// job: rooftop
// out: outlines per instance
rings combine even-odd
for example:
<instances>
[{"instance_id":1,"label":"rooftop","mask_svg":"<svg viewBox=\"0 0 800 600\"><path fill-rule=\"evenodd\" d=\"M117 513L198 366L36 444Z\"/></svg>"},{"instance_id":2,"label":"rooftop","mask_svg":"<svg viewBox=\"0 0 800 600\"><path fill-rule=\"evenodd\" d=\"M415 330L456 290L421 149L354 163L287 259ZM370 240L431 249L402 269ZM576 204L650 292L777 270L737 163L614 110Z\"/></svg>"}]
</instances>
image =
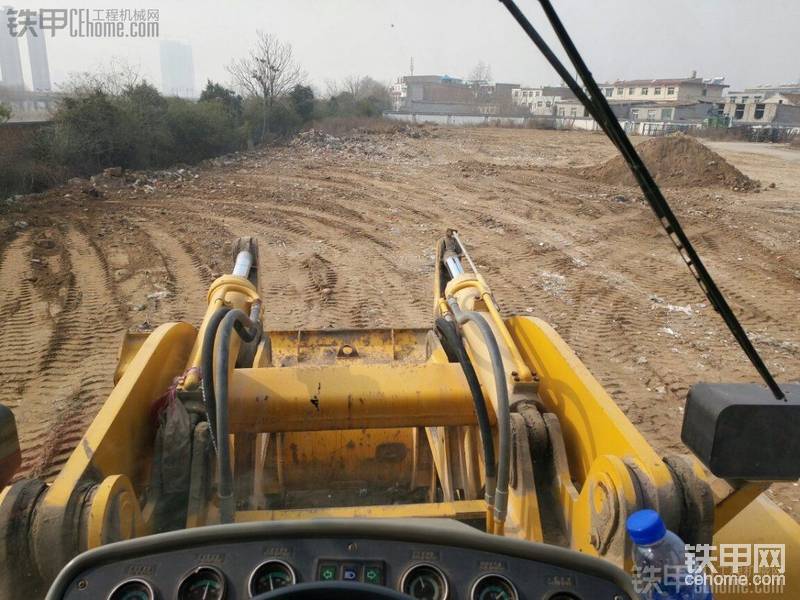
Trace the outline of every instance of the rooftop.
<instances>
[{"instance_id":1,"label":"rooftop","mask_svg":"<svg viewBox=\"0 0 800 600\"><path fill-rule=\"evenodd\" d=\"M762 84L755 86L747 87L744 91L767 89L792 88L796 88L800 89L800 81L794 82L775 84Z\"/></svg>"},{"instance_id":2,"label":"rooftop","mask_svg":"<svg viewBox=\"0 0 800 600\"><path fill-rule=\"evenodd\" d=\"M796 105L800 105L800 93L793 93L781 92L780 95L785 98L790 102Z\"/></svg>"},{"instance_id":3,"label":"rooftop","mask_svg":"<svg viewBox=\"0 0 800 600\"><path fill-rule=\"evenodd\" d=\"M698 101L643 101L629 103L634 107L648 109L653 108L684 107L695 106L699 104L715 105L720 103L718 102L698 100ZM610 104L614 104L614 102L609 102Z\"/></svg>"},{"instance_id":4,"label":"rooftop","mask_svg":"<svg viewBox=\"0 0 800 600\"><path fill-rule=\"evenodd\" d=\"M687 78L648 79L620 80L616 80L612 82L605 82L598 85L602 86L614 86L618 87L639 86L677 85L686 84L700 85L704 84L710 86L730 87L722 82L724 78L716 78L707 80L697 77L689 77Z\"/></svg>"}]
</instances>

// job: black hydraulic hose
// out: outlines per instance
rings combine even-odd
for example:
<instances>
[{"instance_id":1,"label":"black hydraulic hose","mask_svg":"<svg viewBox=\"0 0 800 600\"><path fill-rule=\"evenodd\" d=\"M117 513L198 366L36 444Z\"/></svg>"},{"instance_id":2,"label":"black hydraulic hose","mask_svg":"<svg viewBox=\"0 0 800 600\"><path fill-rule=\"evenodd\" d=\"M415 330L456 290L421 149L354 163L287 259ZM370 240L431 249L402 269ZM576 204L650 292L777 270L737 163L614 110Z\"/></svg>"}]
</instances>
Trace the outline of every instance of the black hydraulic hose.
<instances>
[{"instance_id":1,"label":"black hydraulic hose","mask_svg":"<svg viewBox=\"0 0 800 600\"><path fill-rule=\"evenodd\" d=\"M494 512L495 522L499 524L504 523L506 517L510 474L511 450L511 426L508 390L502 356L493 331L487 321L481 313L474 311L462 311L457 302L454 298L449 298L448 303L459 326L471 321L477 326L484 339L491 362L495 384L497 405L498 449L497 481L494 504Z\"/></svg>"},{"instance_id":2,"label":"black hydraulic hose","mask_svg":"<svg viewBox=\"0 0 800 600\"><path fill-rule=\"evenodd\" d=\"M483 451L485 470L485 500L488 506L493 507L496 482L496 470L493 439L486 402L474 368L467 354L462 340L455 325L446 319L441 317L436 319L435 326L441 335L444 348L461 366L470 389L476 413Z\"/></svg>"},{"instance_id":3,"label":"black hydraulic hose","mask_svg":"<svg viewBox=\"0 0 800 600\"><path fill-rule=\"evenodd\" d=\"M201 391L206 410L212 444L216 451L216 441L215 437L216 425L216 403L213 380L213 357L214 343L220 323L231 309L222 305L212 315L207 324L203 338L201 349Z\"/></svg>"},{"instance_id":4,"label":"black hydraulic hose","mask_svg":"<svg viewBox=\"0 0 800 600\"><path fill-rule=\"evenodd\" d=\"M698 255L668 203L622 128L549 0L538 0L572 64L585 87L586 93L544 41L513 0L499 0L508 10L525 32L570 88L622 154L649 204L670 239L711 304L723 319L728 328L777 400L788 401L766 365Z\"/></svg>"},{"instance_id":5,"label":"black hydraulic hose","mask_svg":"<svg viewBox=\"0 0 800 600\"><path fill-rule=\"evenodd\" d=\"M214 365L214 378L213 383L216 399L217 453L217 459L219 475L218 490L221 523L233 523L235 512L233 493L233 476L230 462L228 398L231 335L235 331L244 342L252 342L258 334L258 326L241 309L233 309L226 314L220 323L215 345L215 352L217 359Z\"/></svg>"}]
</instances>

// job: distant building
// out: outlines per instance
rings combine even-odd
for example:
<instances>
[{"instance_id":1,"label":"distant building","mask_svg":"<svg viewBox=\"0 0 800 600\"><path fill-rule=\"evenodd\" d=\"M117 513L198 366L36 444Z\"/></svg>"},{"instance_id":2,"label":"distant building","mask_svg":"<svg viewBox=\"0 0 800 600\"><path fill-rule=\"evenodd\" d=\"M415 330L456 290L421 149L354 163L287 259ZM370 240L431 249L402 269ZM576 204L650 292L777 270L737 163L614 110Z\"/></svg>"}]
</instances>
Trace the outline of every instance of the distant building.
<instances>
[{"instance_id":1,"label":"distant building","mask_svg":"<svg viewBox=\"0 0 800 600\"><path fill-rule=\"evenodd\" d=\"M0 102L10 107L12 111L11 122L38 122L50 120L53 112L62 96L50 91L43 91L35 92L20 88L6 88L0 85Z\"/></svg>"},{"instance_id":2,"label":"distant building","mask_svg":"<svg viewBox=\"0 0 800 600\"><path fill-rule=\"evenodd\" d=\"M478 103L481 114L494 114L511 115L514 111L514 107L513 94L515 90L520 88L520 84L512 83L496 83L482 81L478 82L465 82L472 89Z\"/></svg>"},{"instance_id":3,"label":"distant building","mask_svg":"<svg viewBox=\"0 0 800 600\"><path fill-rule=\"evenodd\" d=\"M391 90L393 109L397 112L435 114L466 115L487 115L510 114L514 111L513 92L520 84L497 83L482 81L469 81L444 75L417 75L404 77L392 86Z\"/></svg>"},{"instance_id":4,"label":"distant building","mask_svg":"<svg viewBox=\"0 0 800 600\"><path fill-rule=\"evenodd\" d=\"M712 102L717 101L722 102L724 89L729 87L724 81L725 77L718 77L710 79L703 79L696 76L695 71L690 78L620 80L598 84L605 97L610 101L674 102L684 103L705 101Z\"/></svg>"},{"instance_id":5,"label":"distant building","mask_svg":"<svg viewBox=\"0 0 800 600\"><path fill-rule=\"evenodd\" d=\"M722 112L722 102L680 102L676 101L652 102L624 101L609 102L610 108L618 119L639 122L647 121L700 123L706 119L720 116ZM576 98L559 101L556 105L556 117L589 117L588 111Z\"/></svg>"},{"instance_id":6,"label":"distant building","mask_svg":"<svg viewBox=\"0 0 800 600\"><path fill-rule=\"evenodd\" d=\"M521 87L513 90L513 101L516 106L526 109L532 114L538 116L551 116L556 114L556 107L557 103L567 100L574 99L574 95L568 87L556 86L542 86L540 87Z\"/></svg>"},{"instance_id":7,"label":"distant building","mask_svg":"<svg viewBox=\"0 0 800 600\"><path fill-rule=\"evenodd\" d=\"M401 85L405 87L405 96L396 110L402 112L441 114L472 114L477 113L477 107L473 90L465 84L463 80L446 76L430 75L403 76Z\"/></svg>"},{"instance_id":8,"label":"distant building","mask_svg":"<svg viewBox=\"0 0 800 600\"><path fill-rule=\"evenodd\" d=\"M646 103L637 103L628 109L628 118L633 121L640 121L699 122L706 119L720 116L722 104L717 102L676 102Z\"/></svg>"},{"instance_id":9,"label":"distant building","mask_svg":"<svg viewBox=\"0 0 800 600\"><path fill-rule=\"evenodd\" d=\"M724 101L723 92L727 86L723 77L708 79L698 78L695 71L689 78L620 80L598 84L612 111L619 119L635 121L677 121L698 122L721 114ZM533 87L514 90L515 104L529 108L531 113L538 116L554 116L562 118L590 118L588 113L568 87Z\"/></svg>"},{"instance_id":10,"label":"distant building","mask_svg":"<svg viewBox=\"0 0 800 600\"><path fill-rule=\"evenodd\" d=\"M45 37L38 27L34 36L34 28L29 28L26 33L30 63L32 90L26 89L19 44L20 38L11 34L4 21L0 26L0 101L12 109L11 122L27 122L44 121L50 119L59 95L52 93L50 74ZM9 7L0 7L0 17L5 18Z\"/></svg>"},{"instance_id":11,"label":"distant building","mask_svg":"<svg viewBox=\"0 0 800 600\"><path fill-rule=\"evenodd\" d=\"M182 42L170 40L161 40L160 45L160 55L162 86L162 91L165 95L189 98L195 97L195 82L192 46Z\"/></svg>"},{"instance_id":12,"label":"distant building","mask_svg":"<svg viewBox=\"0 0 800 600\"><path fill-rule=\"evenodd\" d=\"M728 101L724 106L724 114L730 120L731 124L754 125L772 125L788 127L800 127L800 84L793 87L788 85L780 87L787 89L799 89L796 93L775 91L776 87L769 87L749 88L743 92L734 92L728 97Z\"/></svg>"},{"instance_id":13,"label":"distant building","mask_svg":"<svg viewBox=\"0 0 800 600\"><path fill-rule=\"evenodd\" d=\"M555 105L556 111L554 114L559 117L567 117L578 118L589 117L588 112L581 102L575 98L560 101Z\"/></svg>"},{"instance_id":14,"label":"distant building","mask_svg":"<svg viewBox=\"0 0 800 600\"><path fill-rule=\"evenodd\" d=\"M392 105L394 111L399 111L404 104L407 96L407 84L401 78L390 87L390 94Z\"/></svg>"},{"instance_id":15,"label":"distant building","mask_svg":"<svg viewBox=\"0 0 800 600\"><path fill-rule=\"evenodd\" d=\"M775 94L782 93L795 94L800 93L800 80L796 83L785 83L776 85L770 84L756 86L747 88L743 91L729 91L727 97L728 102L741 103L746 103L750 100L758 101Z\"/></svg>"},{"instance_id":16,"label":"distant building","mask_svg":"<svg viewBox=\"0 0 800 600\"><path fill-rule=\"evenodd\" d=\"M4 21L0 27L0 75L2 75L0 82L4 87L11 89L24 89L24 81L19 46L17 37L13 36ZM0 13L4 16L10 7L5 6L0 8Z\"/></svg>"},{"instance_id":17,"label":"distant building","mask_svg":"<svg viewBox=\"0 0 800 600\"><path fill-rule=\"evenodd\" d=\"M37 92L51 92L51 84L49 64L45 39L45 35L39 30L38 35L32 35L33 29L26 32L30 63L32 80L32 91Z\"/></svg>"}]
</instances>

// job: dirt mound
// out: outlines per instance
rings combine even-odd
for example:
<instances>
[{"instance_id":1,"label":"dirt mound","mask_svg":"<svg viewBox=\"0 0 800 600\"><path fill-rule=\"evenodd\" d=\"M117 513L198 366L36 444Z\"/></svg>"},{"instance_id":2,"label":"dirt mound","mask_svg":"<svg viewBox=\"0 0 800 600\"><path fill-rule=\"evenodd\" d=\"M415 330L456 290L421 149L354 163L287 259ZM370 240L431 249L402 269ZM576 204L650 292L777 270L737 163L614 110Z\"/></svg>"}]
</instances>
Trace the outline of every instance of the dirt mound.
<instances>
[{"instance_id":1,"label":"dirt mound","mask_svg":"<svg viewBox=\"0 0 800 600\"><path fill-rule=\"evenodd\" d=\"M721 186L743 191L753 190L759 187L759 183L749 178L715 152L693 138L683 134L676 134L650 139L638 145L637 150L658 184L665 187L712 187ZM583 169L580 175L605 183L615 185L637 185L628 166L620 155L601 164Z\"/></svg>"}]
</instances>

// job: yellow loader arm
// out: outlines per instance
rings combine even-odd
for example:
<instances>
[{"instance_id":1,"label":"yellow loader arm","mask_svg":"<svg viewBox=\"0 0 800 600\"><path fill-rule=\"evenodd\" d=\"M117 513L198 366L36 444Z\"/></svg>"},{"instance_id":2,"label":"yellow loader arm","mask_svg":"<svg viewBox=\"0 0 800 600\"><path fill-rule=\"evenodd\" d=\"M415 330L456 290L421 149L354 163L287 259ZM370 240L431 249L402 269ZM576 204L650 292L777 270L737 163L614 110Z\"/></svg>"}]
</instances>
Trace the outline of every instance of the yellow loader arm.
<instances>
[{"instance_id":1,"label":"yellow loader arm","mask_svg":"<svg viewBox=\"0 0 800 600\"><path fill-rule=\"evenodd\" d=\"M219 523L333 517L443 517L458 520L495 534L563 546L603 558L631 571L631 544L625 533L625 518L637 509L652 508L689 544L772 542L785 544L787 557L800 557L800 526L761 494L770 482L725 481L712 476L695 457L657 454L562 339L542 320L526 316L502 317L497 302L453 230L438 243L434 292L435 328L261 332L260 317L270 307L257 290L257 245L248 238L239 243L234 274L221 276L209 289L207 312L199 328L186 323L165 323L147 336L130 335L125 338L112 392L55 481L17 480L0 493L0 580L7 598L21 588L40 595L64 564L86 549L147 534ZM800 573L787 572L786 597L800 597Z\"/></svg>"}]
</instances>

